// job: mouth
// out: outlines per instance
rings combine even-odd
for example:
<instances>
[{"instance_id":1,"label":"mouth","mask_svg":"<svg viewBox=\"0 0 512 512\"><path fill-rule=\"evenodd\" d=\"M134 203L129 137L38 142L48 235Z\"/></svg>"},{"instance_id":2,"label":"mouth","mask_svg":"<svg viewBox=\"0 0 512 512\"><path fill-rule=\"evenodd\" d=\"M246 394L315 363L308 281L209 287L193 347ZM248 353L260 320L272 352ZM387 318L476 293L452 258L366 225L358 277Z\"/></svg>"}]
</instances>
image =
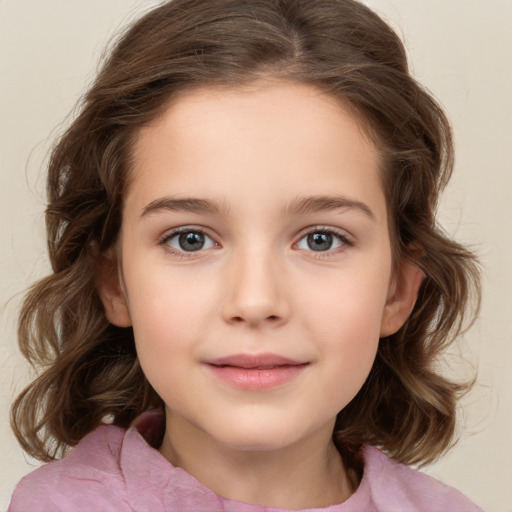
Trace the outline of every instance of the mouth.
<instances>
[{"instance_id":1,"label":"mouth","mask_svg":"<svg viewBox=\"0 0 512 512\"><path fill-rule=\"evenodd\" d=\"M229 386L248 391L260 391L282 386L293 380L301 374L309 364L309 362L298 361L273 354L261 354L257 355L239 354L204 362L208 369L214 376Z\"/></svg>"}]
</instances>

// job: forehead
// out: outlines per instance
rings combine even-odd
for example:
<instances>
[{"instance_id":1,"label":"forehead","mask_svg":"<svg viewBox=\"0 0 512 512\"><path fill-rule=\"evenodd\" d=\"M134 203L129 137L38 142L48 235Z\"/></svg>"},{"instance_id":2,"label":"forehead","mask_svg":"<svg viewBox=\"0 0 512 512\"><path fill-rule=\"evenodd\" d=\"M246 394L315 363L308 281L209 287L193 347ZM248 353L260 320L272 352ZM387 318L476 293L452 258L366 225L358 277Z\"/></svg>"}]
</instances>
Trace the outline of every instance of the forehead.
<instances>
[{"instance_id":1,"label":"forehead","mask_svg":"<svg viewBox=\"0 0 512 512\"><path fill-rule=\"evenodd\" d=\"M284 201L300 195L331 194L335 188L338 194L363 196L372 203L382 201L383 197L380 176L380 158L375 146L366 135L357 116L339 100L311 86L302 84L262 82L234 89L217 87L196 89L173 99L159 118L140 129L134 142L132 175L125 202L150 202L157 194L198 195L233 201L238 197L241 205L253 200L268 202L279 197Z\"/></svg>"}]
</instances>

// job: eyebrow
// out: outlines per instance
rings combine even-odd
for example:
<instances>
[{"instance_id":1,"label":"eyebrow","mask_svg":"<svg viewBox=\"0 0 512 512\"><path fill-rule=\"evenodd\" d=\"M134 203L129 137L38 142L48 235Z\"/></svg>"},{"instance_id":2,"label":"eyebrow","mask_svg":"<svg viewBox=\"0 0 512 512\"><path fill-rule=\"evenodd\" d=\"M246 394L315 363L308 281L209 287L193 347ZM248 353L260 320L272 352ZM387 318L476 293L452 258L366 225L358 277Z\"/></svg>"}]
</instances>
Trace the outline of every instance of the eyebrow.
<instances>
[{"instance_id":1,"label":"eyebrow","mask_svg":"<svg viewBox=\"0 0 512 512\"><path fill-rule=\"evenodd\" d=\"M219 202L207 199L189 198L184 198L162 197L151 202L142 210L141 218L165 211L178 212L204 213L217 214L227 214L229 211L226 205Z\"/></svg>"},{"instance_id":2,"label":"eyebrow","mask_svg":"<svg viewBox=\"0 0 512 512\"><path fill-rule=\"evenodd\" d=\"M358 211L375 221L375 216L372 211L365 203L345 197L337 196L322 195L318 196L309 196L297 198L286 204L284 208L284 213L289 216L341 209L346 209ZM225 215L229 214L229 209L226 204L208 199L163 197L154 200L144 207L140 218L143 218L158 213L167 211L176 212L188 212L202 214L208 214Z\"/></svg>"},{"instance_id":3,"label":"eyebrow","mask_svg":"<svg viewBox=\"0 0 512 512\"><path fill-rule=\"evenodd\" d=\"M322 211L330 211L340 209L346 209L358 211L364 214L374 221L376 218L369 206L364 203L350 198L338 196L321 195L319 196L314 196L300 197L288 203L285 208L285 212L289 215L295 215L319 212Z\"/></svg>"}]
</instances>

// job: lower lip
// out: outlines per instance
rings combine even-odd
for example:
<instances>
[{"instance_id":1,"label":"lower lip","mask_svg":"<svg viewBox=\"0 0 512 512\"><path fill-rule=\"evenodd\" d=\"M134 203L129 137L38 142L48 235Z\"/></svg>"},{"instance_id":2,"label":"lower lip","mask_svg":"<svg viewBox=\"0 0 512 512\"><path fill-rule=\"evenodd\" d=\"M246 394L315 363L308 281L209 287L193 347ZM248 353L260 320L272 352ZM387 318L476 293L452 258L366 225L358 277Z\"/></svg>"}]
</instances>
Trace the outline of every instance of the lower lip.
<instances>
[{"instance_id":1,"label":"lower lip","mask_svg":"<svg viewBox=\"0 0 512 512\"><path fill-rule=\"evenodd\" d=\"M265 390L281 386L291 381L300 375L305 369L308 364L301 364L299 365L283 365L272 368L246 368L231 366L223 366L207 365L211 372L222 381L230 385L239 389L251 391L258 391Z\"/></svg>"}]
</instances>

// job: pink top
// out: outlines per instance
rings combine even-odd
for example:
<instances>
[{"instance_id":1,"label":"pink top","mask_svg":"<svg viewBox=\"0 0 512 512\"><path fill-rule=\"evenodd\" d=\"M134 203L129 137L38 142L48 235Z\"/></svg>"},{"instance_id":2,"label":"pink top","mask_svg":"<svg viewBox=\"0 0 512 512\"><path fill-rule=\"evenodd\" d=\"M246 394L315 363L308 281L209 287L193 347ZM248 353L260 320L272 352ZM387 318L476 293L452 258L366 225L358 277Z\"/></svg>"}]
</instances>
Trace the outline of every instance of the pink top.
<instances>
[{"instance_id":1,"label":"pink top","mask_svg":"<svg viewBox=\"0 0 512 512\"><path fill-rule=\"evenodd\" d=\"M56 511L105 512L168 512L172 511L183 512L285 512L281 509L250 505L219 497L183 470L173 466L156 450L149 445L136 428L126 430L106 424L98 428L82 440L65 458L39 468L21 480L13 495L8 512L52 512ZM324 508L306 509L309 512L484 512L458 491L443 484L433 478L390 459L374 447L368 446L363 451L364 471L362 480L356 492L344 503Z\"/></svg>"}]
</instances>

